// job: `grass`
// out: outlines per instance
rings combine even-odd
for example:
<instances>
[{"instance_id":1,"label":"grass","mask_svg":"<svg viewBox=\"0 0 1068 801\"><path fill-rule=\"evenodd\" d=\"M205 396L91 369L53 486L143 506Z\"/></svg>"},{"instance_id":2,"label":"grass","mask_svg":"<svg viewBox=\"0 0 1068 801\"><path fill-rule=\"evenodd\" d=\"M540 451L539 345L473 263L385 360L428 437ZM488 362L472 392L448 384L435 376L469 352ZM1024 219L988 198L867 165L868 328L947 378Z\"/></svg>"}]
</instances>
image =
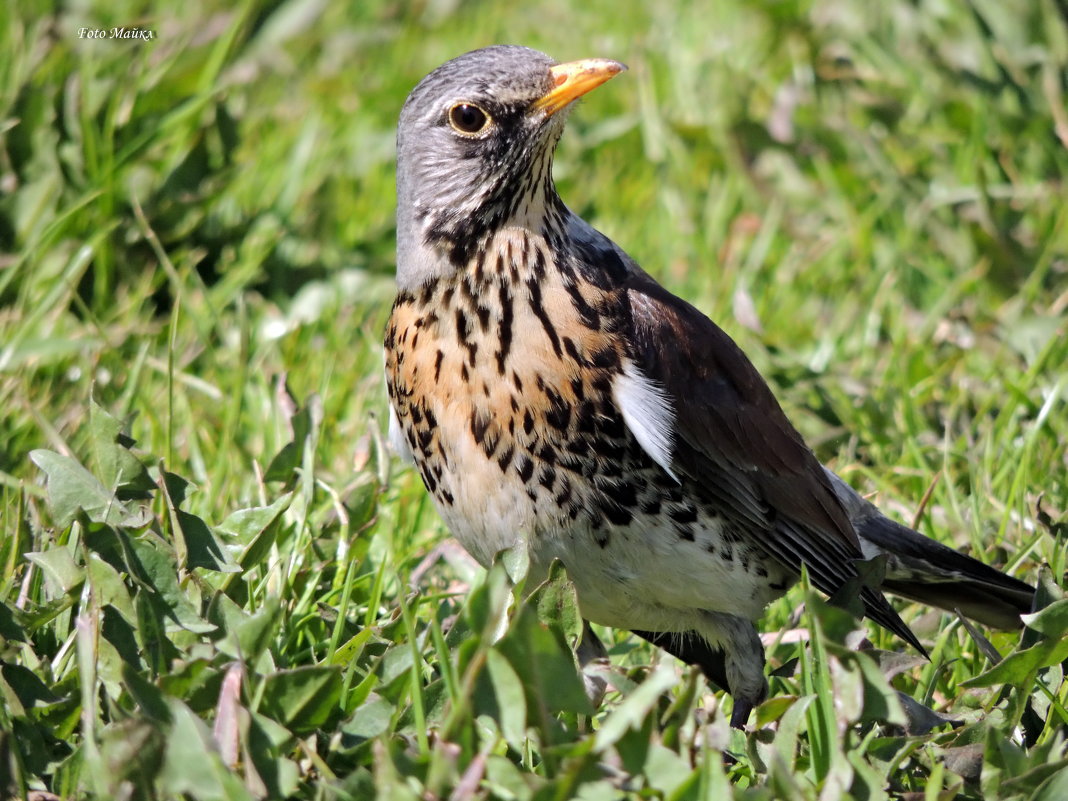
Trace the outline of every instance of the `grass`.
<instances>
[{"instance_id":1,"label":"grass","mask_svg":"<svg viewBox=\"0 0 1068 801\"><path fill-rule=\"evenodd\" d=\"M846 2L629 4L552 2L508 9L480 2L164 4L121 2L50 9L9 4L0 10L0 784L6 798L43 790L67 798L537 799L695 798L1062 798L1067 791L1065 641L1068 241L1068 12L1062 0L1015 4L893 1L869 8ZM523 573L515 555L484 573L451 547L417 477L391 462L384 446L380 337L392 295L393 135L399 105L420 76L454 54L497 41L528 43L562 59L599 55L627 61L631 72L593 94L574 115L557 160L557 183L569 205L622 244L662 282L718 319L754 359L820 457L900 519L1040 585L1049 608L1021 633L971 632L952 617L903 602L898 607L931 650L932 661L913 660L900 642L865 625L875 649L854 649L856 622L800 587L766 613L764 630L809 636L807 647L784 635L768 647L773 693L746 734L728 729L729 703L692 672L621 633L603 631L612 653L605 703L590 707L569 649L576 627L573 593L563 575L518 604L508 578ZM149 42L79 39L79 27L152 29Z\"/></svg>"}]
</instances>

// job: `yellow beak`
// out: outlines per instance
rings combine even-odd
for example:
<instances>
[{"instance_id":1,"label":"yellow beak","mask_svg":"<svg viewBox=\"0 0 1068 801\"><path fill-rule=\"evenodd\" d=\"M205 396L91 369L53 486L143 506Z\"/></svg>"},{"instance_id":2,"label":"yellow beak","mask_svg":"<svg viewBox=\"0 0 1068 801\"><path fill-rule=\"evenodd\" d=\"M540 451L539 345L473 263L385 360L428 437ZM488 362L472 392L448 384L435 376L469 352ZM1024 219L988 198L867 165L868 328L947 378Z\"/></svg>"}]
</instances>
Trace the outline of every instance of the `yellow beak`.
<instances>
[{"instance_id":1,"label":"yellow beak","mask_svg":"<svg viewBox=\"0 0 1068 801\"><path fill-rule=\"evenodd\" d=\"M624 64L610 59L592 58L559 64L549 69L556 86L534 103L534 107L544 111L546 115L552 115L576 99L602 84L627 68Z\"/></svg>"}]
</instances>

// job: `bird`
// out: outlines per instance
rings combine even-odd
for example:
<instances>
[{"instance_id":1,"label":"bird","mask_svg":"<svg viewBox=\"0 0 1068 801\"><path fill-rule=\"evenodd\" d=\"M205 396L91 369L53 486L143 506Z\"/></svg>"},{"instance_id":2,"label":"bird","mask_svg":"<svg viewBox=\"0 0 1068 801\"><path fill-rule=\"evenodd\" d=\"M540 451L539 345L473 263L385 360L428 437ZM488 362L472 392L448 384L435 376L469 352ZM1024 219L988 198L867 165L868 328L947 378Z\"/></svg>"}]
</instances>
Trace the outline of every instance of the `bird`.
<instances>
[{"instance_id":1,"label":"bird","mask_svg":"<svg viewBox=\"0 0 1068 801\"><path fill-rule=\"evenodd\" d=\"M396 297L383 334L391 443L400 456L413 463L448 529L484 567L506 548L526 549L531 587L559 559L573 582L584 621L632 632L697 668L734 699L730 724L741 729L768 693L764 650L756 626L768 604L782 596L806 570L813 585L828 596L852 586L866 615L926 655L923 646L887 600L884 591L962 614L994 627L1015 628L1032 605L1033 587L893 521L820 462L788 419L767 383L737 344L703 313L659 284L618 245L570 210L557 193L552 174L553 155L575 100L627 69L618 61L598 57L560 63L541 52L516 45L495 45L459 55L431 72L414 87L400 111L397 136ZM864 578L866 561L882 559L882 584Z\"/></svg>"}]
</instances>

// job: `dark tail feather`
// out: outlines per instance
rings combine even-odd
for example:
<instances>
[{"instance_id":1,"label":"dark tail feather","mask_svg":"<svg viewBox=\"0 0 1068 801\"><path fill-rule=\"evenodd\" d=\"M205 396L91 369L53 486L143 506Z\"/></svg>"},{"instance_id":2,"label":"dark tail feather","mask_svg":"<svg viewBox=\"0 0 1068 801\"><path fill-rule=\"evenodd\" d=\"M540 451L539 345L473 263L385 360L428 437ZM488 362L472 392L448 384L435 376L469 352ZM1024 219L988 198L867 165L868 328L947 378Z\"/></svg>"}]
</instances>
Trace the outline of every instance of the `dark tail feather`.
<instances>
[{"instance_id":1,"label":"dark tail feather","mask_svg":"<svg viewBox=\"0 0 1068 801\"><path fill-rule=\"evenodd\" d=\"M1033 587L941 544L877 513L853 519L859 537L889 556L883 590L923 603L951 611L958 610L967 617L994 628L1012 629L1021 627L1020 615L1031 612L1035 591Z\"/></svg>"}]
</instances>

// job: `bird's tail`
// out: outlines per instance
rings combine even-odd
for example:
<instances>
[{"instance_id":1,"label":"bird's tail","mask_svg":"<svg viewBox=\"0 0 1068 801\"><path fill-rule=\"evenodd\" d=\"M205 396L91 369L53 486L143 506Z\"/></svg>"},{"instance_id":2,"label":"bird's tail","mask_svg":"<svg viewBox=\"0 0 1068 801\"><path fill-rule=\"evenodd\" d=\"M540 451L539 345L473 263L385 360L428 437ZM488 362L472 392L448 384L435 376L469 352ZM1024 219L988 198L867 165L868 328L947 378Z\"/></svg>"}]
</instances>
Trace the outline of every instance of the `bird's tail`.
<instances>
[{"instance_id":1,"label":"bird's tail","mask_svg":"<svg viewBox=\"0 0 1068 801\"><path fill-rule=\"evenodd\" d=\"M903 597L950 611L958 610L967 617L994 628L1013 629L1023 625L1019 615L1031 612L1035 591L1032 586L952 549L882 515L875 506L863 498L831 471L827 471L859 537L864 555L870 559L885 553L887 561L882 589Z\"/></svg>"},{"instance_id":2,"label":"bird's tail","mask_svg":"<svg viewBox=\"0 0 1068 801\"><path fill-rule=\"evenodd\" d=\"M958 610L967 617L994 628L1005 629L1019 628L1022 624L1020 615L1031 612L1035 592L1033 587L922 535L881 515L881 513L855 524L863 545L870 544L888 556L885 578L882 587L885 591L950 611Z\"/></svg>"}]
</instances>

